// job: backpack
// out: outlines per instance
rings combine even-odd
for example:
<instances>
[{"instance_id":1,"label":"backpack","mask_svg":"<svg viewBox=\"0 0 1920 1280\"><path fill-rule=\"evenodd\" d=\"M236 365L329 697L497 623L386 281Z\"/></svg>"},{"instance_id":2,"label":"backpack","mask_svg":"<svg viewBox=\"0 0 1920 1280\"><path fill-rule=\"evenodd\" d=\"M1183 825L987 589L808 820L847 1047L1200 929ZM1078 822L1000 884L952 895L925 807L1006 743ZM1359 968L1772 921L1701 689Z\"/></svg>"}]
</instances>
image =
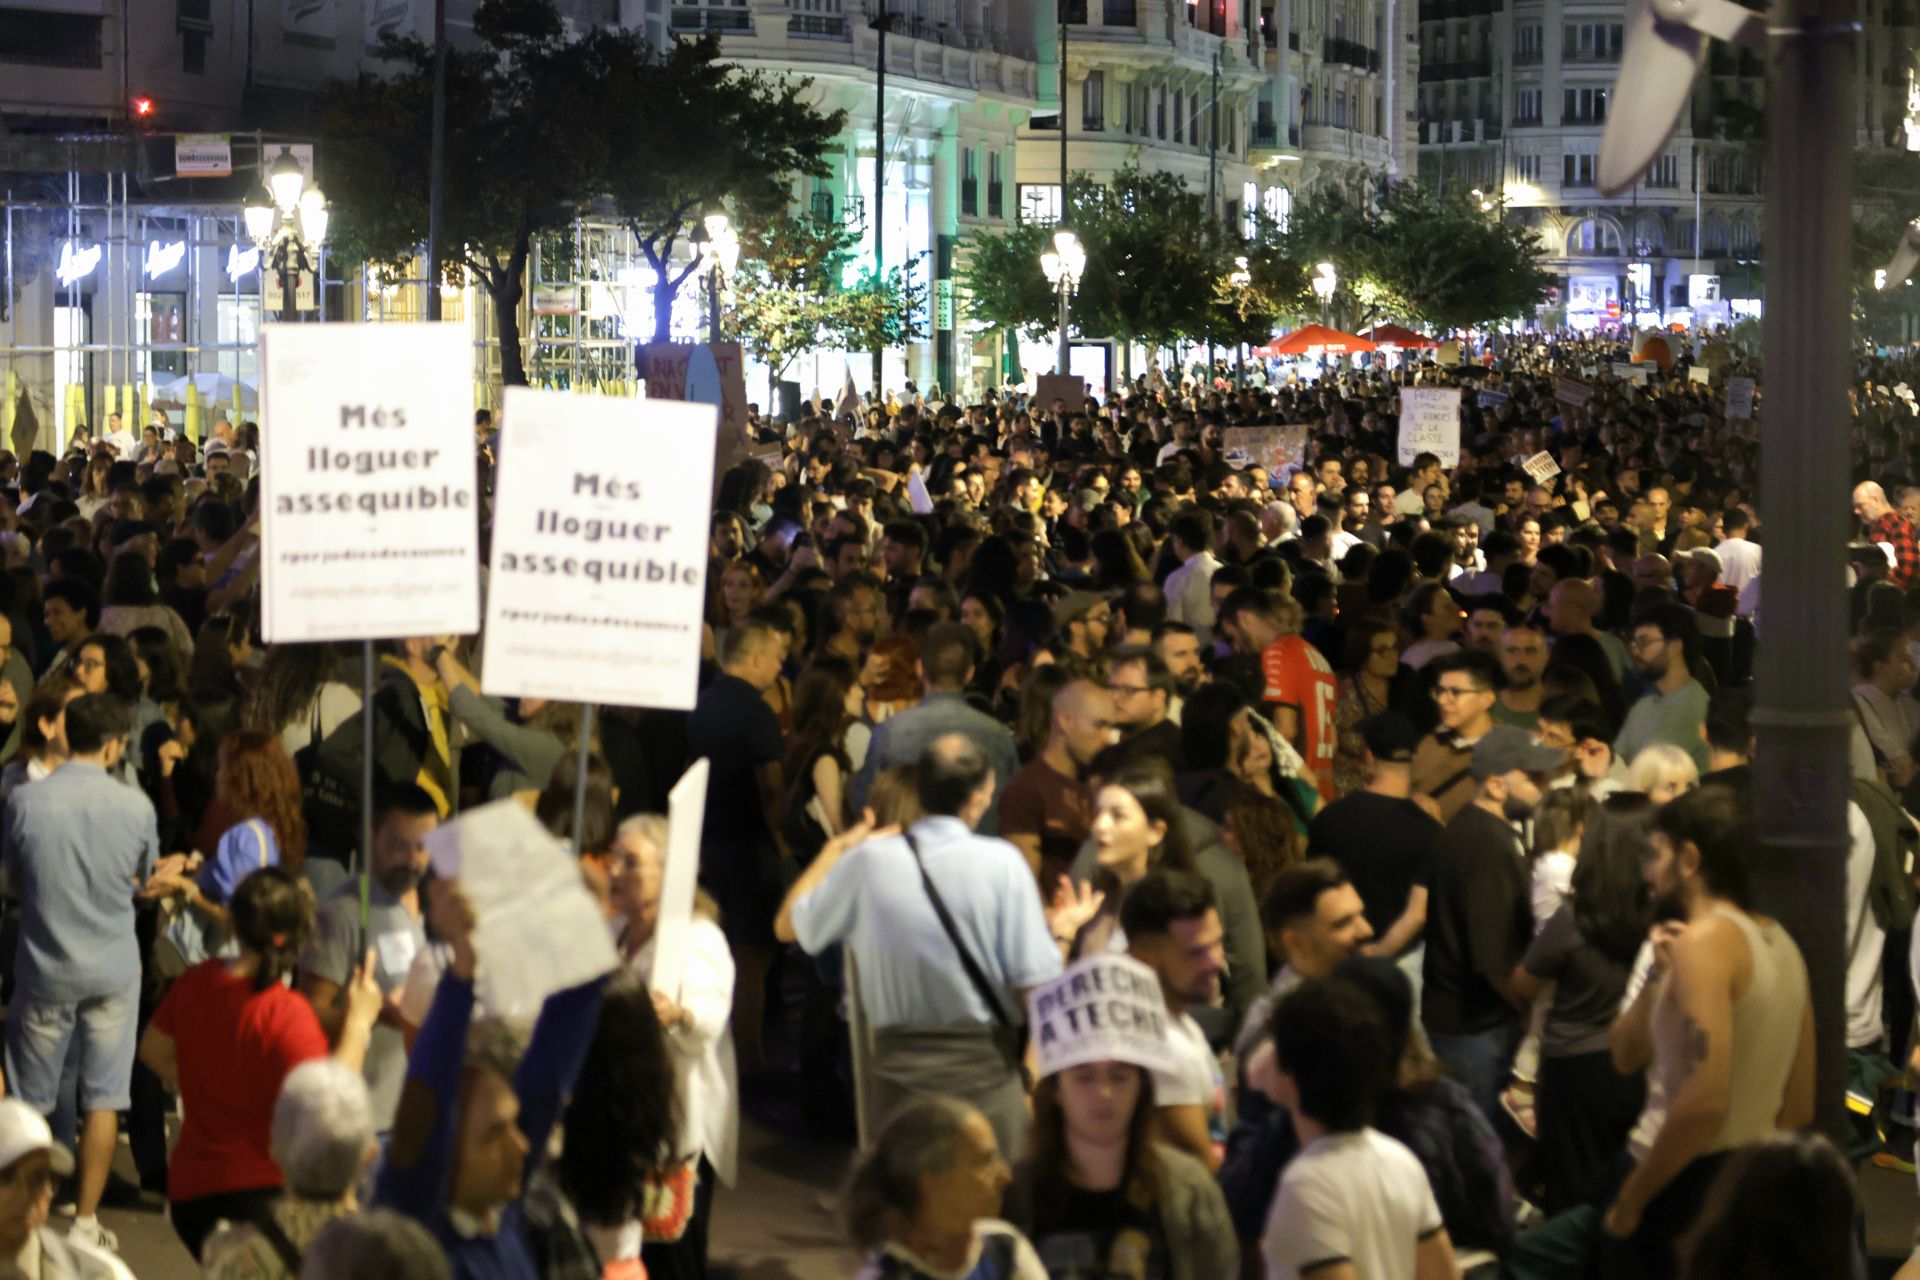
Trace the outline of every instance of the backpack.
<instances>
[{"instance_id":1,"label":"backpack","mask_svg":"<svg viewBox=\"0 0 1920 1280\"><path fill-rule=\"evenodd\" d=\"M1920 846L1920 833L1890 788L1878 780L1854 779L1852 799L1859 805L1874 834L1874 860L1867 891L1869 905L1878 924L1885 930L1898 932L1912 926L1920 900L1914 879L1915 852Z\"/></svg>"}]
</instances>

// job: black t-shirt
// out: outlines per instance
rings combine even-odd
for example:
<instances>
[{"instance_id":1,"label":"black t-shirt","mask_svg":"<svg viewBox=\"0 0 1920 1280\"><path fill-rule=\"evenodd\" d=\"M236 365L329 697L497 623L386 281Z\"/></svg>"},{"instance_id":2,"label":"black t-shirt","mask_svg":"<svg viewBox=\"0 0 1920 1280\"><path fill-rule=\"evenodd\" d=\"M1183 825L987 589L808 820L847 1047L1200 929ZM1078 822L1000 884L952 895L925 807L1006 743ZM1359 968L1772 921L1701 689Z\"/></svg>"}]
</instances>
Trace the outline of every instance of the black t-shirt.
<instances>
[{"instance_id":1,"label":"black t-shirt","mask_svg":"<svg viewBox=\"0 0 1920 1280\"><path fill-rule=\"evenodd\" d=\"M1099 1193L1071 1188L1051 1198L1045 1218L1036 1220L1030 1239L1051 1280L1165 1280L1172 1274L1169 1246L1155 1208L1133 1204L1123 1188Z\"/></svg>"},{"instance_id":2,"label":"black t-shirt","mask_svg":"<svg viewBox=\"0 0 1920 1280\"><path fill-rule=\"evenodd\" d=\"M1358 790L1336 801L1313 817L1308 832L1308 857L1330 857L1340 864L1361 897L1365 916L1376 936L1382 935L1403 914L1411 887L1430 885L1432 846L1443 828L1413 801Z\"/></svg>"},{"instance_id":3,"label":"black t-shirt","mask_svg":"<svg viewBox=\"0 0 1920 1280\"><path fill-rule=\"evenodd\" d=\"M1519 1016L1488 980L1488 975L1508 975L1519 962L1532 933L1527 877L1518 836L1509 824L1471 803L1441 832L1434 843L1422 1001L1423 1020L1428 1030L1438 1034L1469 1034L1497 1029Z\"/></svg>"},{"instance_id":4,"label":"black t-shirt","mask_svg":"<svg viewBox=\"0 0 1920 1280\"><path fill-rule=\"evenodd\" d=\"M1567 902L1553 914L1525 952L1524 965L1529 974L1556 983L1551 1006L1542 1034L1541 1051L1548 1057L1568 1057L1607 1050L1607 1031L1619 1010L1629 978L1629 966L1609 956L1582 936L1575 922L1573 906Z\"/></svg>"},{"instance_id":5,"label":"black t-shirt","mask_svg":"<svg viewBox=\"0 0 1920 1280\"><path fill-rule=\"evenodd\" d=\"M714 859L751 864L757 855L775 848L760 799L757 766L782 758L784 743L777 717L760 693L742 678L721 673L701 692L686 725L689 758L707 757L710 769L702 837L703 862Z\"/></svg>"}]
</instances>

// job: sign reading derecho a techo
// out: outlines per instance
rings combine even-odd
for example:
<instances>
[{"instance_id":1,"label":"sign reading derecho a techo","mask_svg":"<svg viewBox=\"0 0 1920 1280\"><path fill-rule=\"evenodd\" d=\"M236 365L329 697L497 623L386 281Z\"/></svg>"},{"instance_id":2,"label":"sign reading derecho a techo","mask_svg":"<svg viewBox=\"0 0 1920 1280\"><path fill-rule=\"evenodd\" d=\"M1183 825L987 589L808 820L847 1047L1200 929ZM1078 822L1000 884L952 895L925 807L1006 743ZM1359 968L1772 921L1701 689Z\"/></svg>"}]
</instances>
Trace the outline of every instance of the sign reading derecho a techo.
<instances>
[{"instance_id":1,"label":"sign reading derecho a techo","mask_svg":"<svg viewBox=\"0 0 1920 1280\"><path fill-rule=\"evenodd\" d=\"M506 391L491 546L483 687L488 693L668 709L691 709L695 701L701 640L717 415L713 405L586 396L514 387Z\"/></svg>"},{"instance_id":2,"label":"sign reading derecho a techo","mask_svg":"<svg viewBox=\"0 0 1920 1280\"><path fill-rule=\"evenodd\" d=\"M479 623L476 466L470 411L472 347L465 327L456 324L268 325L262 331L261 549L263 632L269 643L471 634Z\"/></svg>"}]
</instances>

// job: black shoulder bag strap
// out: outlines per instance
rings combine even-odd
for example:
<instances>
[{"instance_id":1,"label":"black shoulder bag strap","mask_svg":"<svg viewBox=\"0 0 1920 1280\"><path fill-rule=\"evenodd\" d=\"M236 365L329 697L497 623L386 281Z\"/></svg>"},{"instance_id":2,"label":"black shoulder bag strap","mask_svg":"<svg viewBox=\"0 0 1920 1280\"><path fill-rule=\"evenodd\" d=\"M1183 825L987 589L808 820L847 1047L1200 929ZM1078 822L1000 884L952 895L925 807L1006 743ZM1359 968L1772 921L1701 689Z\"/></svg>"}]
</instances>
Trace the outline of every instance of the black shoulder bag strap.
<instances>
[{"instance_id":1,"label":"black shoulder bag strap","mask_svg":"<svg viewBox=\"0 0 1920 1280\"><path fill-rule=\"evenodd\" d=\"M302 1254L274 1217L270 1207L255 1218L253 1224L284 1264L290 1276L300 1276L302 1266Z\"/></svg>"},{"instance_id":2,"label":"black shoulder bag strap","mask_svg":"<svg viewBox=\"0 0 1920 1280\"><path fill-rule=\"evenodd\" d=\"M959 956L963 967L977 993L989 1008L996 1023L1005 1030L1012 1031L1015 1025L1006 1012L1000 997L965 943L948 908L929 877L916 841L910 831L903 831L902 835L914 857L922 883L936 915Z\"/></svg>"}]
</instances>

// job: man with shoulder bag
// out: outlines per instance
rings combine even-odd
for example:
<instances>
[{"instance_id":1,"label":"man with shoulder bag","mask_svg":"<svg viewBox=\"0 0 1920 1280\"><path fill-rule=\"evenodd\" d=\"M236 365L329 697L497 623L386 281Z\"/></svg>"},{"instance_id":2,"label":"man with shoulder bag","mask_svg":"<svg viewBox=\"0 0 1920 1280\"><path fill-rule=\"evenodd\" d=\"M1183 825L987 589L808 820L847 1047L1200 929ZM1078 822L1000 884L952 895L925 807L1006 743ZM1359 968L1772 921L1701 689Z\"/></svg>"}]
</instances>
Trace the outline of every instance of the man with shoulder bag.
<instances>
[{"instance_id":1,"label":"man with shoulder bag","mask_svg":"<svg viewBox=\"0 0 1920 1280\"><path fill-rule=\"evenodd\" d=\"M1027 1118L1022 1019L1026 990L1060 974L1061 961L1026 859L1014 845L973 830L992 802L996 778L980 747L958 734L934 740L916 764L916 791L923 816L904 831L871 832L866 823L828 845L789 892L776 922L776 935L815 956L834 944L845 945L860 973L860 997L875 1037L869 1084L873 1116L884 1118L913 1097L951 1093L983 1111L995 1130L1002 1155L1015 1160L1025 1151Z\"/></svg>"}]
</instances>

